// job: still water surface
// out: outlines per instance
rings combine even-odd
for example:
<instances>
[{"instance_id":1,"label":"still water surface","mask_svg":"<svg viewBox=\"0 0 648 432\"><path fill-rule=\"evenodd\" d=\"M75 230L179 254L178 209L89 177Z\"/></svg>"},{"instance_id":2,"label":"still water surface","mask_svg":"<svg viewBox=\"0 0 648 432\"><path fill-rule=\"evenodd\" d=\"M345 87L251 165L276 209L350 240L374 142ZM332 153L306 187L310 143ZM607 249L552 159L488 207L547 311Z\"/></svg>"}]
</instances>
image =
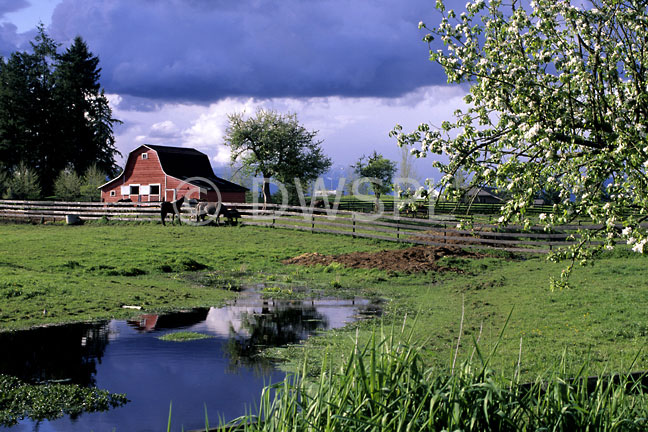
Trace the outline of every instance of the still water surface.
<instances>
[{"instance_id":1,"label":"still water surface","mask_svg":"<svg viewBox=\"0 0 648 432\"><path fill-rule=\"evenodd\" d=\"M64 417L58 420L38 422L26 420L7 430L12 432L95 431L137 432L166 430L169 406L172 401L173 431L204 428L205 406L212 424L216 426L219 415L229 421L255 407L264 385L282 380L284 375L270 363L255 356L260 347L296 343L321 330L340 327L360 317L379 313L379 308L365 300L264 301L254 297L246 297L224 308L208 308L166 315L143 315L136 321L116 321L45 328L0 335L0 352L7 353L0 356L0 373L14 375L31 382L61 381L102 388L114 393L125 393L131 402L122 407L99 413L85 413L75 419ZM183 342L166 342L157 338L178 329L208 334L214 338Z\"/></svg>"}]
</instances>

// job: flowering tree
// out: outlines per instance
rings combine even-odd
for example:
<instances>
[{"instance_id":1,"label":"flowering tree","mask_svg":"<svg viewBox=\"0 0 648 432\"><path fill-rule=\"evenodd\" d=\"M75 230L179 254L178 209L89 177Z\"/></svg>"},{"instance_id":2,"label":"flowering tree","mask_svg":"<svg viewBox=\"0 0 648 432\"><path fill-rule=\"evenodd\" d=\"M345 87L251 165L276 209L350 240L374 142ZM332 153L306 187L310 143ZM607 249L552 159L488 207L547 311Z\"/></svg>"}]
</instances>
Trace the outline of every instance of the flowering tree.
<instances>
[{"instance_id":1,"label":"flowering tree","mask_svg":"<svg viewBox=\"0 0 648 432\"><path fill-rule=\"evenodd\" d=\"M498 0L469 2L461 13L446 9L442 1L437 0L436 6L442 16L439 26L431 29L422 22L418 25L429 32L423 39L430 45L430 59L443 67L450 83L470 83L470 89L464 100L470 105L465 111L456 111L454 121L445 121L439 130L423 123L413 133L404 133L398 124L392 132L401 145L416 145L415 153L421 157L430 153L447 155L449 163L433 162L443 174L442 185L449 185L458 170L465 169L473 173L472 185L489 185L508 192L499 223L517 222L528 228L532 225L528 210L537 194L547 188L559 191L559 198L550 214L541 214L540 219L546 230L585 216L601 226L598 232L579 232L578 243L555 254L553 258L572 258L572 263L563 275L567 275L576 260L585 260L604 247L611 249L620 240L631 244L636 252L648 252L646 230L640 225L648 216L648 138L648 18L646 2L638 0L588 0L585 8L580 1L558 0L533 0L529 5L515 0L505 6ZM438 37L445 45L444 49L432 50L432 41ZM605 238L604 244L595 246L591 242L593 235Z\"/></svg>"}]
</instances>

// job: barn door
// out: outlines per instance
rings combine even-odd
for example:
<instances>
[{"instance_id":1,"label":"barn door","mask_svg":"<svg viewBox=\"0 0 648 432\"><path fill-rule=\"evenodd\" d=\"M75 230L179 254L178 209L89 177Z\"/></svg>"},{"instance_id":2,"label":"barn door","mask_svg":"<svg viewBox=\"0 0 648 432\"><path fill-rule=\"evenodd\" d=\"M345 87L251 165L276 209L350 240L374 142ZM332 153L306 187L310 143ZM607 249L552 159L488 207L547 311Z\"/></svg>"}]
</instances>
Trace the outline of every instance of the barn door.
<instances>
[{"instance_id":1,"label":"barn door","mask_svg":"<svg viewBox=\"0 0 648 432\"><path fill-rule=\"evenodd\" d=\"M165 198L166 201L175 201L176 199L176 190L174 189L166 189L166 193Z\"/></svg>"}]
</instances>

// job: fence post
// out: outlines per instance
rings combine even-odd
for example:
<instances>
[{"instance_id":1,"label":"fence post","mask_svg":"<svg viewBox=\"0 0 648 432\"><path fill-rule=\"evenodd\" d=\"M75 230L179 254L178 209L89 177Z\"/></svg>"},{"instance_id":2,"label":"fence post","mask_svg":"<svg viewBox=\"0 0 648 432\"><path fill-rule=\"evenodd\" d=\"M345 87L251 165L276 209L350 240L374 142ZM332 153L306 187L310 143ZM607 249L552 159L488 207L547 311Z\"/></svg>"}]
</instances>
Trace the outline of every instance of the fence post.
<instances>
[{"instance_id":1,"label":"fence post","mask_svg":"<svg viewBox=\"0 0 648 432\"><path fill-rule=\"evenodd\" d=\"M276 215L274 210L273 209L272 218L272 228L275 228L275 217Z\"/></svg>"},{"instance_id":2,"label":"fence post","mask_svg":"<svg viewBox=\"0 0 648 432\"><path fill-rule=\"evenodd\" d=\"M311 214L311 233L315 232L314 231L314 227L315 225L314 220L314 216L315 215Z\"/></svg>"},{"instance_id":3,"label":"fence post","mask_svg":"<svg viewBox=\"0 0 648 432\"><path fill-rule=\"evenodd\" d=\"M400 226L399 221L396 221L397 227L397 242L400 242Z\"/></svg>"},{"instance_id":4,"label":"fence post","mask_svg":"<svg viewBox=\"0 0 648 432\"><path fill-rule=\"evenodd\" d=\"M356 222L355 213L353 213L352 216L352 221L353 227L352 231L353 231L352 237L355 238L356 226Z\"/></svg>"},{"instance_id":5,"label":"fence post","mask_svg":"<svg viewBox=\"0 0 648 432\"><path fill-rule=\"evenodd\" d=\"M447 224L444 223L444 244L448 243L447 242L446 235L447 237Z\"/></svg>"}]
</instances>

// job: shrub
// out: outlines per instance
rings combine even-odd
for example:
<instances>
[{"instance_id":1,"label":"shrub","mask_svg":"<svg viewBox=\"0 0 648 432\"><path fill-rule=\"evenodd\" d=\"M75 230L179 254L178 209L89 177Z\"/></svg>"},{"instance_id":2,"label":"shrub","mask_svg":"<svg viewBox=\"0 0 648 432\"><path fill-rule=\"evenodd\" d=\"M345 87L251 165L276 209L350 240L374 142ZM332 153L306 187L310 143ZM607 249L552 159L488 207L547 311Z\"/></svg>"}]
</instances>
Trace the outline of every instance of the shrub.
<instances>
[{"instance_id":1,"label":"shrub","mask_svg":"<svg viewBox=\"0 0 648 432\"><path fill-rule=\"evenodd\" d=\"M40 198L41 194L41 190L38 177L35 171L23 163L20 163L18 167L14 170L12 175L6 182L6 189L3 194L4 199L24 199L31 200Z\"/></svg>"},{"instance_id":2,"label":"shrub","mask_svg":"<svg viewBox=\"0 0 648 432\"><path fill-rule=\"evenodd\" d=\"M71 167L69 167L62 171L61 171L54 184L54 192L57 199L65 201L75 201L79 200L81 192L80 193L81 185L81 179Z\"/></svg>"},{"instance_id":3,"label":"shrub","mask_svg":"<svg viewBox=\"0 0 648 432\"><path fill-rule=\"evenodd\" d=\"M85 172L82 179L80 190L80 196L83 201L99 201L101 197L98 187L106 182L106 174L102 171L93 163Z\"/></svg>"}]
</instances>

